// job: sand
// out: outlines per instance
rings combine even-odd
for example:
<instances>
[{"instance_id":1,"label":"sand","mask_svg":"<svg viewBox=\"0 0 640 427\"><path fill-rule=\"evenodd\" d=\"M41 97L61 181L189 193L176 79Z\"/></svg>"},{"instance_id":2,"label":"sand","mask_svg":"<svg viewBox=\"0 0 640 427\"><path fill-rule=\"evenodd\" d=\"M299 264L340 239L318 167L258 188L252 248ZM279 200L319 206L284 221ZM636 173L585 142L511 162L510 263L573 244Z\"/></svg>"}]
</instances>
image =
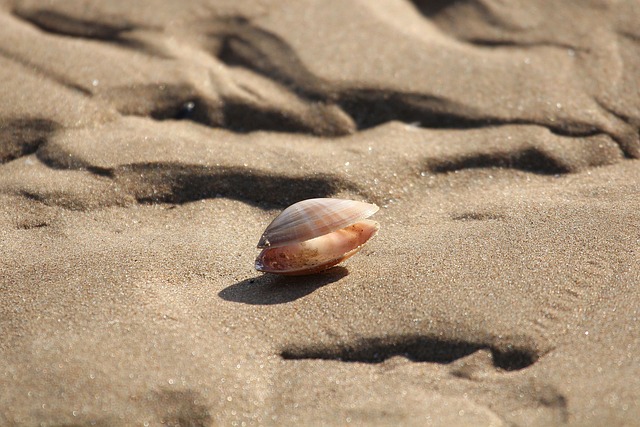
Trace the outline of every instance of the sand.
<instances>
[{"instance_id":1,"label":"sand","mask_svg":"<svg viewBox=\"0 0 640 427\"><path fill-rule=\"evenodd\" d=\"M628 426L640 421L640 92L640 10L635 2L534 1L302 0L154 2L2 1L0 12L0 426L241 425ZM351 198L379 204L380 232L356 257L322 274L300 278L263 275L252 269L259 235L280 210L299 200L315 197Z\"/></svg>"}]
</instances>

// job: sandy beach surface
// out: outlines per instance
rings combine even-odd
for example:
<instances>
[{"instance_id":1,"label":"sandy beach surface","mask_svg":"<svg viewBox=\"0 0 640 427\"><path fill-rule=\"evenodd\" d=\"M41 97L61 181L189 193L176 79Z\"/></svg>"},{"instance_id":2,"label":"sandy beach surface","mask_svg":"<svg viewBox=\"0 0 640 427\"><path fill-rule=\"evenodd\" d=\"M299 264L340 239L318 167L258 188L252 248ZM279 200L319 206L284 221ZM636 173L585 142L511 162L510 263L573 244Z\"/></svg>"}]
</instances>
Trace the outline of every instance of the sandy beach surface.
<instances>
[{"instance_id":1,"label":"sandy beach surface","mask_svg":"<svg viewBox=\"0 0 640 427\"><path fill-rule=\"evenodd\" d=\"M534 426L640 426L640 5L637 1L357 0L31 1L0 0L0 425L7 426L273 426L277 425ZM349 198L379 204L380 232L359 254L325 273L304 277L277 276L255 272L256 245L266 225L289 204L314 197Z\"/></svg>"}]
</instances>

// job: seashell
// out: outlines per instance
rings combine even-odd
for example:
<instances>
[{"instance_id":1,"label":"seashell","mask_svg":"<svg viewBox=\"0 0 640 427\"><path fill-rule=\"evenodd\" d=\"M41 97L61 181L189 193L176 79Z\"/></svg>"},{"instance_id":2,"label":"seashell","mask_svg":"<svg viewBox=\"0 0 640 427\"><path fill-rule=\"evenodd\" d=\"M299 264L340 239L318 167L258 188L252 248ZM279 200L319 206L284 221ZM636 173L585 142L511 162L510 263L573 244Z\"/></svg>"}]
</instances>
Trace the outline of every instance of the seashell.
<instances>
[{"instance_id":1,"label":"seashell","mask_svg":"<svg viewBox=\"0 0 640 427\"><path fill-rule=\"evenodd\" d=\"M296 275L313 274L335 266L358 252L367 241L377 233L379 226L377 222L366 219L379 210L378 206L358 201L339 199L321 198L301 201L285 209L265 230L257 246L263 249L255 261L255 268L260 271L278 274Z\"/></svg>"}]
</instances>

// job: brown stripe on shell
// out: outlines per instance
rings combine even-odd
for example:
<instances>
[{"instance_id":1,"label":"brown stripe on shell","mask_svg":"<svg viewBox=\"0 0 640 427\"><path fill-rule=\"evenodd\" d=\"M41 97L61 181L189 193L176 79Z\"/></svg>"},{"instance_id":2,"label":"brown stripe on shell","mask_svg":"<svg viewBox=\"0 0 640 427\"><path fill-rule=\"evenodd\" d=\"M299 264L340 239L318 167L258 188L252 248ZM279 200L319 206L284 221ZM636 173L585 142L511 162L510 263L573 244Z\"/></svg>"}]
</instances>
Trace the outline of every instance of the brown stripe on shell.
<instances>
[{"instance_id":1,"label":"brown stripe on shell","mask_svg":"<svg viewBox=\"0 0 640 427\"><path fill-rule=\"evenodd\" d=\"M257 258L255 264L255 268L260 271L277 274L292 275L298 275L313 274L330 268L349 258L359 251L364 245L369 240L377 233L379 226L377 222L370 220L363 220L350 225L342 229L302 242L276 247L271 247L263 249Z\"/></svg>"}]
</instances>

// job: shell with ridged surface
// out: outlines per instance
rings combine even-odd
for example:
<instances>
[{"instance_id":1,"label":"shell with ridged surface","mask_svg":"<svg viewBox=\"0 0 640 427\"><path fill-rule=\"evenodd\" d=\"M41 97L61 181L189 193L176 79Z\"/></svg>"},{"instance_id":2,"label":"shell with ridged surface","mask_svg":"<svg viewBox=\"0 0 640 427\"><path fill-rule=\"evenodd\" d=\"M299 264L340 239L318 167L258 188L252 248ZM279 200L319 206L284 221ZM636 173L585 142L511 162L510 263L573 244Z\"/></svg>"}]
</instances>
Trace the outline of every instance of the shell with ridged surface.
<instances>
[{"instance_id":1,"label":"shell with ridged surface","mask_svg":"<svg viewBox=\"0 0 640 427\"><path fill-rule=\"evenodd\" d=\"M291 205L275 218L264 232L258 244L257 248L275 247L304 241L327 234L369 217L378 211L379 207L373 204L345 199L319 198L305 200Z\"/></svg>"},{"instance_id":2,"label":"shell with ridged surface","mask_svg":"<svg viewBox=\"0 0 640 427\"><path fill-rule=\"evenodd\" d=\"M367 241L377 233L379 226L377 222L366 219L379 209L377 205L351 200L322 198L301 201L287 208L267 227L258 244L258 248L263 248L255 263L256 270L271 273L292 275L313 274L334 266L358 252Z\"/></svg>"}]
</instances>

